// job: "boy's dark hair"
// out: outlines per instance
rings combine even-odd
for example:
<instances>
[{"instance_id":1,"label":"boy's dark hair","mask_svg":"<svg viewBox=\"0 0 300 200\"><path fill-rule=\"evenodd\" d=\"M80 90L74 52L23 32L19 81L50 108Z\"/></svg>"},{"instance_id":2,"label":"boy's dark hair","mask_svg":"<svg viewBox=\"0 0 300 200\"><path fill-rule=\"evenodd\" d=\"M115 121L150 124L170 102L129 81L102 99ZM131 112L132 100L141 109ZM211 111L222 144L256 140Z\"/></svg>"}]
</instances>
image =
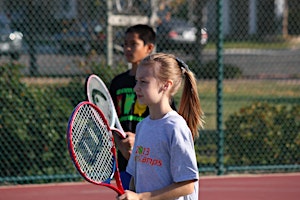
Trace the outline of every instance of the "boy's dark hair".
<instances>
[{"instance_id":1,"label":"boy's dark hair","mask_svg":"<svg viewBox=\"0 0 300 200\"><path fill-rule=\"evenodd\" d=\"M150 25L142 24L139 24L132 26L127 29L125 33L125 34L132 33L136 33L138 34L140 39L144 41L144 44L148 44L151 43L155 44L156 40L156 34L152 27L148 26Z\"/></svg>"}]
</instances>

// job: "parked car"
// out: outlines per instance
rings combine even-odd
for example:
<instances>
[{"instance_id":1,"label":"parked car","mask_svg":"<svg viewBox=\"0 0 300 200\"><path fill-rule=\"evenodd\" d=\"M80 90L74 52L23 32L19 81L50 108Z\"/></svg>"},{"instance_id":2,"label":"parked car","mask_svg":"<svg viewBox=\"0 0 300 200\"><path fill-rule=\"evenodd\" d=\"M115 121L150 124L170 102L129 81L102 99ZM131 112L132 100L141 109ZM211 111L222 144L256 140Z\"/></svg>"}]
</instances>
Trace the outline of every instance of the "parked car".
<instances>
[{"instance_id":1,"label":"parked car","mask_svg":"<svg viewBox=\"0 0 300 200\"><path fill-rule=\"evenodd\" d=\"M11 56L11 58L16 60L19 59L20 55L22 51L23 45L22 46L23 40L23 35L21 32L17 31L12 31L11 28L11 23L9 19L4 13L0 13L0 56L5 55Z\"/></svg>"},{"instance_id":2,"label":"parked car","mask_svg":"<svg viewBox=\"0 0 300 200\"><path fill-rule=\"evenodd\" d=\"M208 40L208 34L206 28L202 28L201 31L201 37L200 44L197 44L196 36L197 32L197 28L193 25L187 21L180 19L176 18L172 18L169 22L164 22L157 27L157 51L170 50L174 50L181 49L187 52L195 48L196 45L206 45Z\"/></svg>"},{"instance_id":3,"label":"parked car","mask_svg":"<svg viewBox=\"0 0 300 200\"><path fill-rule=\"evenodd\" d=\"M54 38L57 44L60 53L67 54L87 54L93 50L100 54L105 51L105 30L103 26L98 23L94 22L86 23L88 22L75 22L69 27L63 29L60 33L54 34Z\"/></svg>"}]
</instances>

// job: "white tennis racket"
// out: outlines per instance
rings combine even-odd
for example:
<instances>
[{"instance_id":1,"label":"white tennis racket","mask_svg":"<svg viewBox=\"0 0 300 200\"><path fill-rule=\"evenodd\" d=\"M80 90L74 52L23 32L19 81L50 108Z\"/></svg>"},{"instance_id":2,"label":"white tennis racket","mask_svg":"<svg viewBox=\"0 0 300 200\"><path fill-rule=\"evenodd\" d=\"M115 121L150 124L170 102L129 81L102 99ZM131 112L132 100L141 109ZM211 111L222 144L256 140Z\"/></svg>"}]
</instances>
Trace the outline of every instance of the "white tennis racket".
<instances>
[{"instance_id":1,"label":"white tennis racket","mask_svg":"<svg viewBox=\"0 0 300 200\"><path fill-rule=\"evenodd\" d=\"M107 120L101 110L95 105L87 101L79 103L73 111L69 119L67 131L67 140L70 156L78 172L88 181L94 184L108 187L116 191L119 195L124 194L119 172L115 146L112 134L112 130L119 134L121 138L122 136L120 131L116 129L110 129ZM114 177L116 181L116 186L110 183Z\"/></svg>"},{"instance_id":2,"label":"white tennis racket","mask_svg":"<svg viewBox=\"0 0 300 200\"><path fill-rule=\"evenodd\" d=\"M104 114L111 128L115 127L121 131L125 135L124 131L121 125L117 115L113 101L109 92L104 82L97 75L93 74L87 78L86 83L86 92L88 101L94 104L99 107Z\"/></svg>"}]
</instances>

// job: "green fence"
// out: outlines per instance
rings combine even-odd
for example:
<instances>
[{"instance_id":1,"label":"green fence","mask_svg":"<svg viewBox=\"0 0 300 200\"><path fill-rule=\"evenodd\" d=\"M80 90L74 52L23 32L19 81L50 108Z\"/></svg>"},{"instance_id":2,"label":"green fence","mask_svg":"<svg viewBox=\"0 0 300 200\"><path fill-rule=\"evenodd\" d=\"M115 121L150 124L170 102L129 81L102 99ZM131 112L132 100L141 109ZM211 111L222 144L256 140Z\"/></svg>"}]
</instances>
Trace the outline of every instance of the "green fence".
<instances>
[{"instance_id":1,"label":"green fence","mask_svg":"<svg viewBox=\"0 0 300 200\"><path fill-rule=\"evenodd\" d=\"M91 0L25 0L19 1L1 0L0 5L0 24L1 28L0 59L0 185L75 181L82 180L72 164L68 154L66 142L66 131L68 119L74 107L85 98L84 80L91 73L98 74L108 85L114 76L128 69L122 50L123 32L127 27L136 23L147 23L157 30L157 41L156 50L175 54L187 62L198 78L198 86L201 103L206 114L206 124L195 144L200 175L212 174L300 172L300 18L299 14L300 4L298 0L281 1L269 0L262 1L250 0L163 1L157 0L148 1L140 0L125 1ZM159 28L166 24L171 24L173 35ZM171 21L166 20L171 15Z\"/></svg>"}]
</instances>

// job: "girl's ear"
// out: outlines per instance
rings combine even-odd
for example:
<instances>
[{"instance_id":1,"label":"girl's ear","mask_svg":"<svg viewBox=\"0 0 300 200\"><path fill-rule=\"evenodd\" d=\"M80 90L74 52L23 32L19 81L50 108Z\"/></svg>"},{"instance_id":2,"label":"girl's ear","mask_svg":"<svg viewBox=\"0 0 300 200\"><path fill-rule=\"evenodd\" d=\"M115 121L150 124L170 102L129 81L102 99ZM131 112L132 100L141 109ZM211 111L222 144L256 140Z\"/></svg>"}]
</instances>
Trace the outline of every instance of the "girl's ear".
<instances>
[{"instance_id":1,"label":"girl's ear","mask_svg":"<svg viewBox=\"0 0 300 200\"><path fill-rule=\"evenodd\" d=\"M165 82L163 86L163 90L166 91L172 87L173 83L173 81L171 80L169 80Z\"/></svg>"}]
</instances>

